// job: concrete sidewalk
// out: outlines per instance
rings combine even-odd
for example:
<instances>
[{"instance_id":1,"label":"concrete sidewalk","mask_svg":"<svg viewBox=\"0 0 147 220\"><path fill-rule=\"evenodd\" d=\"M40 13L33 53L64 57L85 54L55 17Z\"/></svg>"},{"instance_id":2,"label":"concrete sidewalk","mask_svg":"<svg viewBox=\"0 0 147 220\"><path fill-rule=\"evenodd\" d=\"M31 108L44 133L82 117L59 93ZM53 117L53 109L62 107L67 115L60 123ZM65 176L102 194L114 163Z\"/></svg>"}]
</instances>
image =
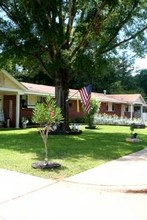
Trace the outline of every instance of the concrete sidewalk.
<instances>
[{"instance_id":1,"label":"concrete sidewalk","mask_svg":"<svg viewBox=\"0 0 147 220\"><path fill-rule=\"evenodd\" d=\"M125 190L129 190L133 189L136 190L143 189L147 189L147 149L143 150L123 157L116 160L111 161L104 164L71 177L67 179L67 181L94 186L96 186L102 189L117 190L115 189Z\"/></svg>"},{"instance_id":2,"label":"concrete sidewalk","mask_svg":"<svg viewBox=\"0 0 147 220\"><path fill-rule=\"evenodd\" d=\"M108 219L119 220L147 220L147 149L135 153L116 160L112 161L66 179L60 182L55 181L32 176L11 171L0 169L0 220L41 220L45 218L47 219L56 220L60 218L66 220L76 220L104 220Z\"/></svg>"}]
</instances>

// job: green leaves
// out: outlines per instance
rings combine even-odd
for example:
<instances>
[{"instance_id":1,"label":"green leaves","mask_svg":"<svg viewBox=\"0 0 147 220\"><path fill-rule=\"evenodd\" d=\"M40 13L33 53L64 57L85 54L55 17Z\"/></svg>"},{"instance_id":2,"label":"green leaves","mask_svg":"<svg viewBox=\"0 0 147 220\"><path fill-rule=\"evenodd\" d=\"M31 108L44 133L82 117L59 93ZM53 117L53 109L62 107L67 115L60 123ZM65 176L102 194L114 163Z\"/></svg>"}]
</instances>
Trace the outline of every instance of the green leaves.
<instances>
[{"instance_id":1,"label":"green leaves","mask_svg":"<svg viewBox=\"0 0 147 220\"><path fill-rule=\"evenodd\" d=\"M33 122L38 124L42 126L42 125L46 126L44 125L53 126L51 125L56 124L60 123L63 119L60 108L56 107L55 102L50 96L48 96L45 101L44 103L37 103L35 108L33 112Z\"/></svg>"},{"instance_id":2,"label":"green leaves","mask_svg":"<svg viewBox=\"0 0 147 220\"><path fill-rule=\"evenodd\" d=\"M95 52L98 56L112 50L116 47L120 46L123 42L131 40L132 35L136 34L137 30L142 31L145 27L147 18L145 13L146 1L142 0L141 4L139 0L102 0L104 1L94 0L89 1L83 0L79 0L77 3L75 0L65 1L50 1L46 0L42 1L32 1L19 0L15 1L1 1L0 6L1 11L6 13L7 18L1 15L0 32L1 47L6 60L10 53L13 61L14 58L14 63L19 62L30 70L32 65L29 65L30 60L34 62L33 66L37 66L37 70L42 70L54 78L54 72L60 70L62 66L59 60L65 65L69 59L72 63L76 58L80 50L83 54L87 53L90 48L93 48L93 55ZM142 33L142 38L133 37L133 42L136 38L136 43L129 45L139 51L139 46L136 48L137 42L143 42L145 37ZM63 68L69 69L69 64ZM5 51L10 51L6 55ZM136 35L141 35L140 32ZM65 57L65 52L68 56Z\"/></svg>"},{"instance_id":3,"label":"green leaves","mask_svg":"<svg viewBox=\"0 0 147 220\"><path fill-rule=\"evenodd\" d=\"M88 125L91 129L94 125L94 117L97 112L98 114L98 111L100 107L100 102L95 99L91 99L90 103L91 105L90 111L89 112L86 116L86 120L88 124Z\"/></svg>"},{"instance_id":4,"label":"green leaves","mask_svg":"<svg viewBox=\"0 0 147 220\"><path fill-rule=\"evenodd\" d=\"M52 96L48 96L44 102L42 103L38 103L35 108L33 112L33 116L32 120L33 122L38 124L38 128L41 136L43 140L45 149L45 161L48 161L48 147L47 143L48 139L48 133L52 126L54 125L58 125L63 119L60 108L56 107L55 101L50 97Z\"/></svg>"}]
</instances>

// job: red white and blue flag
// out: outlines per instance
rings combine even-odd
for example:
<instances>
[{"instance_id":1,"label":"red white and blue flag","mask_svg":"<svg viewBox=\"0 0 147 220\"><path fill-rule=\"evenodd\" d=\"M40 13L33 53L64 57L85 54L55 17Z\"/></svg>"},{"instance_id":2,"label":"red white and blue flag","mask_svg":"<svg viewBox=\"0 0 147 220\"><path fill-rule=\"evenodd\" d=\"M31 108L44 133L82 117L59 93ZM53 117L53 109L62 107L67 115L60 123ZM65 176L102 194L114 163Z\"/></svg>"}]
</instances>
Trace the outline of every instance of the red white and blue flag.
<instances>
[{"instance_id":1,"label":"red white and blue flag","mask_svg":"<svg viewBox=\"0 0 147 220\"><path fill-rule=\"evenodd\" d=\"M88 85L88 86L81 88L79 91L81 98L82 102L84 105L84 107L85 111L89 113L91 105L90 106L91 93L92 89L92 85Z\"/></svg>"}]
</instances>

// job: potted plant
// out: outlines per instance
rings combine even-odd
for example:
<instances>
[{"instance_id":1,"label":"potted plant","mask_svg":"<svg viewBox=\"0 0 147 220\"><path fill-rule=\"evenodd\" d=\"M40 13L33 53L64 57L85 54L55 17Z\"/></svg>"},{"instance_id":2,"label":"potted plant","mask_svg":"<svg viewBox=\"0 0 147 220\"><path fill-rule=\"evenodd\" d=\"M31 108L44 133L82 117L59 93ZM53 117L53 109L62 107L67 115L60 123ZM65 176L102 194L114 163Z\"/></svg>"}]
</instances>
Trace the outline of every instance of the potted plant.
<instances>
[{"instance_id":1,"label":"potted plant","mask_svg":"<svg viewBox=\"0 0 147 220\"><path fill-rule=\"evenodd\" d=\"M26 128L28 123L29 123L29 120L27 118L23 117L22 118L22 128Z\"/></svg>"},{"instance_id":2,"label":"potted plant","mask_svg":"<svg viewBox=\"0 0 147 220\"><path fill-rule=\"evenodd\" d=\"M45 152L45 156L44 161L40 162L34 163L31 165L35 168L50 168L59 167L60 165L60 164L48 162L48 142L49 132L53 130L53 127L57 126L63 119L60 108L56 106L55 100L54 100L49 96L48 96L43 103L37 103L33 113L32 121L37 124L37 127L40 135L41 135L44 145Z\"/></svg>"}]
</instances>

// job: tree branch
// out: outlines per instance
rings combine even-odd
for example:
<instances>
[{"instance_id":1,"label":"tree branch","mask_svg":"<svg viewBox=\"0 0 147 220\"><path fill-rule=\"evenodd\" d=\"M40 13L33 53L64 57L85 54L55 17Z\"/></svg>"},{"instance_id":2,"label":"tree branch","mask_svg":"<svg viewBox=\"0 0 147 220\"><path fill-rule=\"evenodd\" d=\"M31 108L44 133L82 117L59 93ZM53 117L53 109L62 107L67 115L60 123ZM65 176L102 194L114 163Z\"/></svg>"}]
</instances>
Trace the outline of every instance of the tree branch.
<instances>
[{"instance_id":1,"label":"tree branch","mask_svg":"<svg viewBox=\"0 0 147 220\"><path fill-rule=\"evenodd\" d=\"M113 45L107 49L102 51L101 49L101 52L98 54L103 54L108 52L114 49L122 44L126 43L133 39L135 39L138 35L146 30L147 30L147 24L144 28L138 31L130 37L126 39L124 39L124 40L117 43Z\"/></svg>"},{"instance_id":2,"label":"tree branch","mask_svg":"<svg viewBox=\"0 0 147 220\"><path fill-rule=\"evenodd\" d=\"M27 50L27 51L17 44L16 45L16 41L12 39L9 39L8 41L10 44L12 46L20 51L21 53L26 54L26 55L31 57L37 60L40 64L40 66L45 74L49 75L50 78L52 78L51 75L48 70L42 59L37 54L31 53ZM0 30L1 37L3 35L4 38L7 39L7 37L5 33Z\"/></svg>"},{"instance_id":3,"label":"tree branch","mask_svg":"<svg viewBox=\"0 0 147 220\"><path fill-rule=\"evenodd\" d=\"M137 2L134 2L134 3L131 10L130 11L125 18L115 29L115 31L109 40L109 41L106 42L107 45L111 45L110 44L115 38L118 34L122 27L127 23L131 16L134 10L135 8L136 10L136 6ZM102 47L100 47L99 49L100 51ZM138 1L139 3L139 0Z\"/></svg>"},{"instance_id":4,"label":"tree branch","mask_svg":"<svg viewBox=\"0 0 147 220\"><path fill-rule=\"evenodd\" d=\"M90 34L91 28L93 25L93 24L97 17L100 13L100 11L102 11L107 4L107 1L102 1L101 5L97 5L97 11L95 15L91 20L89 24L86 32L83 36L77 47L74 49L71 55L71 59L72 59L78 50L87 44L87 39L89 32ZM99 25L100 23L102 21L99 21ZM100 28L99 31L100 33Z\"/></svg>"},{"instance_id":5,"label":"tree branch","mask_svg":"<svg viewBox=\"0 0 147 220\"><path fill-rule=\"evenodd\" d=\"M69 18L67 26L66 34L69 36L71 32L73 25L74 18L75 14L76 0L70 0L69 3L69 8L68 15L69 13Z\"/></svg>"}]
</instances>

